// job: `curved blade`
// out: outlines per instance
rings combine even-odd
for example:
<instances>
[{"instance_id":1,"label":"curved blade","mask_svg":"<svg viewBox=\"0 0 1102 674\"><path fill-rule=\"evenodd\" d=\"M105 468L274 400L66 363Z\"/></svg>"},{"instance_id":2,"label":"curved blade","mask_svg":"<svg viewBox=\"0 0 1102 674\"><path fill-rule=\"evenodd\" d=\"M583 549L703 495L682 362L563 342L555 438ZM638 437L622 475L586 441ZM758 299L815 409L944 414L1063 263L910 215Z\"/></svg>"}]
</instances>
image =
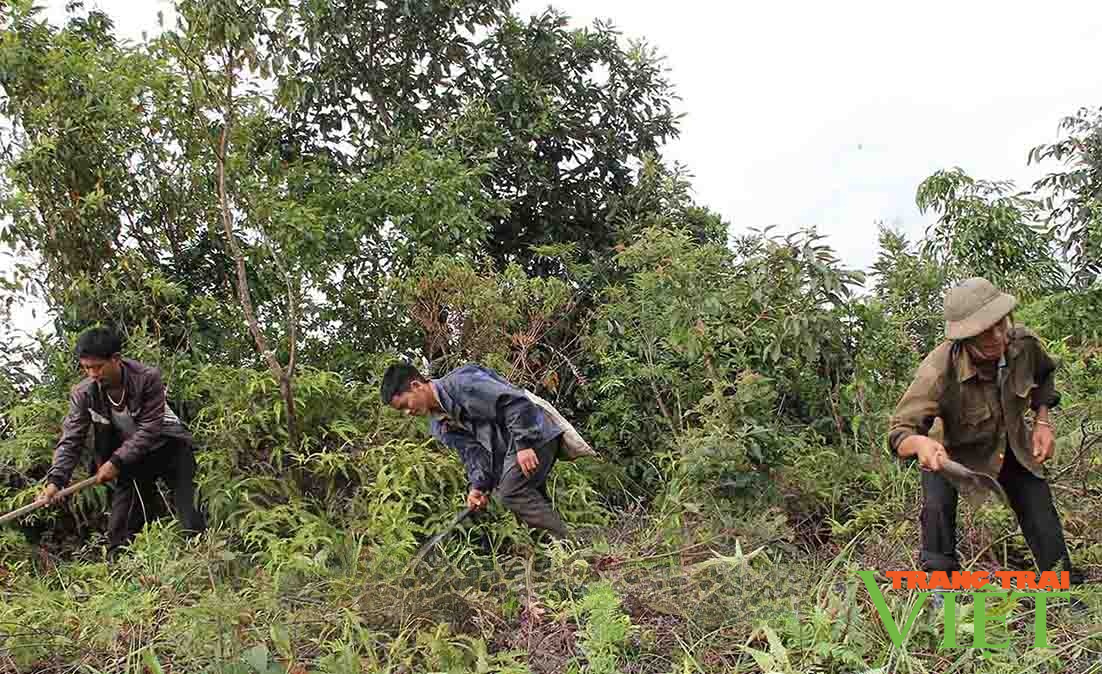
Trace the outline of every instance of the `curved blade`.
<instances>
[{"instance_id":1,"label":"curved blade","mask_svg":"<svg viewBox=\"0 0 1102 674\"><path fill-rule=\"evenodd\" d=\"M943 465L943 472L963 482L971 483L975 487L989 491L995 494L1004 504L1009 506L1009 501L1005 492L997 480L984 473L971 470L953 460L946 460Z\"/></svg>"},{"instance_id":2,"label":"curved blade","mask_svg":"<svg viewBox=\"0 0 1102 674\"><path fill-rule=\"evenodd\" d=\"M407 571L416 567L427 553L437 544L450 534L452 530L472 513L472 509L468 507L456 515L452 522L445 528L422 545L418 552L407 567Z\"/></svg>"}]
</instances>

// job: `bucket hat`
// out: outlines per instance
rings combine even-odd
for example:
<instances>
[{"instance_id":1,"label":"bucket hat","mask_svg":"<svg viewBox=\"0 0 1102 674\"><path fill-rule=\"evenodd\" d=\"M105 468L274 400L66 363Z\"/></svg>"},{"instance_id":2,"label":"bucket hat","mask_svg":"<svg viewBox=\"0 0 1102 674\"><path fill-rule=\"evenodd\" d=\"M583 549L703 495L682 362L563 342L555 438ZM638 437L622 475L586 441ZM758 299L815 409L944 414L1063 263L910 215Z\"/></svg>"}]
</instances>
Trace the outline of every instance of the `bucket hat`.
<instances>
[{"instance_id":1,"label":"bucket hat","mask_svg":"<svg viewBox=\"0 0 1102 674\"><path fill-rule=\"evenodd\" d=\"M975 337L997 323L1017 306L1017 299L1013 296L1002 292L989 281L980 277L974 277L964 281L948 291L945 298L944 311L947 339L956 341Z\"/></svg>"}]
</instances>

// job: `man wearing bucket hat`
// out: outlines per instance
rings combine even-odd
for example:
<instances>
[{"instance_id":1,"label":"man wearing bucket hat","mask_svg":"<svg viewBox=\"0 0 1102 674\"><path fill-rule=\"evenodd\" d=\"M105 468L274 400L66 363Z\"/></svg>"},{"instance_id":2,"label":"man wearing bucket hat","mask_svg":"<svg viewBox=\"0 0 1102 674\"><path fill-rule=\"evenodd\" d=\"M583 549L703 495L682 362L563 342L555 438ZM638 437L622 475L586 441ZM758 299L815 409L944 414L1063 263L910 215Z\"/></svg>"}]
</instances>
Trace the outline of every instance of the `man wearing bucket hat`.
<instances>
[{"instance_id":1,"label":"man wearing bucket hat","mask_svg":"<svg viewBox=\"0 0 1102 674\"><path fill-rule=\"evenodd\" d=\"M891 451L901 458L916 457L921 466L924 503L920 518L922 537L920 562L924 571L952 571L960 568L956 552L956 509L961 483L941 472L948 459L995 478L1003 488L1040 571L1051 570L1061 564L1076 585L1083 581L1080 574L1072 568L1062 528L1049 485L1044 478L1043 465L1053 454L1055 442L1048 411L1061 401L1053 380L1056 366L1032 332L1011 322L1017 299L1001 291L984 278L972 278L951 289L945 298L946 340L926 356L892 416L888 440ZM928 435L937 418L942 422L942 443Z\"/></svg>"}]
</instances>

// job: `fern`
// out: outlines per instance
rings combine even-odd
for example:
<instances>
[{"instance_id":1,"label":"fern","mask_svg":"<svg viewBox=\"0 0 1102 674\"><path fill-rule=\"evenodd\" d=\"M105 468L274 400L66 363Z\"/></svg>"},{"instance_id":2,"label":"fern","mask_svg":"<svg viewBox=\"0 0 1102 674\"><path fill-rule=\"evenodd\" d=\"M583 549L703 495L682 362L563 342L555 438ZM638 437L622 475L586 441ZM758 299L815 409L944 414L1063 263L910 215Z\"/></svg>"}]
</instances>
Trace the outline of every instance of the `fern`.
<instances>
[{"instance_id":1,"label":"fern","mask_svg":"<svg viewBox=\"0 0 1102 674\"><path fill-rule=\"evenodd\" d=\"M580 635L580 648L585 654L588 666L587 671L593 674L619 674L620 670L618 666L624 655L624 648L634 629L629 617L622 612L619 599L611 585L605 581L590 586L577 606L579 622L584 622L584 628Z\"/></svg>"}]
</instances>

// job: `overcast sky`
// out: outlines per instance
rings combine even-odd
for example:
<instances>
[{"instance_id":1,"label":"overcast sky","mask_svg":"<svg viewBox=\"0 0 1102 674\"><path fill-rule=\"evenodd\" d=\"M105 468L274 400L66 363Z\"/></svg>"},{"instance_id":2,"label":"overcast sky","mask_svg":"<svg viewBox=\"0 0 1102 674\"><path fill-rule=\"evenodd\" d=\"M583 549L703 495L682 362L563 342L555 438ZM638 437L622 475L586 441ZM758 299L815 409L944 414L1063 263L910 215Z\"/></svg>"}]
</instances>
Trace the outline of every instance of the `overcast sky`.
<instances>
[{"instance_id":1,"label":"overcast sky","mask_svg":"<svg viewBox=\"0 0 1102 674\"><path fill-rule=\"evenodd\" d=\"M553 4L585 24L596 18L612 18L626 35L644 37L664 54L681 99L682 135L666 152L692 169L697 196L739 229L774 224L786 229L817 224L847 263L865 269L876 255L876 221L885 221L918 236L929 221L919 214L913 200L918 183L937 169L958 166L978 177L1016 180L1024 187L1040 174L1025 164L1029 147L1057 139L1059 119L1083 106L1102 106L1102 78L1099 73L1102 38L1102 3L971 1L718 2L695 0L653 3L630 0L559 0ZM517 7L526 14L546 8L547 1L522 0Z\"/></svg>"},{"instance_id":2,"label":"overcast sky","mask_svg":"<svg viewBox=\"0 0 1102 674\"><path fill-rule=\"evenodd\" d=\"M1016 180L1023 188L1040 174L1025 163L1029 147L1057 139L1059 119L1082 107L1102 107L1102 79L1098 72L1102 41L1102 2L925 1L921 2L819 1L722 2L714 0L648 2L637 0L558 0L552 4L584 26L596 18L611 19L626 37L644 38L665 56L670 78L680 95L681 137L665 149L666 157L689 166L698 200L721 214L736 231L773 224L787 231L803 225L817 225L849 265L865 269L876 256L876 221L888 222L917 237L929 221L917 212L913 199L918 182L937 169L958 166L978 177ZM123 34L139 40L143 29L155 33L157 11L170 6L157 0L93 0L85 6L106 9ZM547 8L547 0L520 0L514 10L525 16ZM65 0L46 0L50 17L62 17Z\"/></svg>"}]
</instances>

